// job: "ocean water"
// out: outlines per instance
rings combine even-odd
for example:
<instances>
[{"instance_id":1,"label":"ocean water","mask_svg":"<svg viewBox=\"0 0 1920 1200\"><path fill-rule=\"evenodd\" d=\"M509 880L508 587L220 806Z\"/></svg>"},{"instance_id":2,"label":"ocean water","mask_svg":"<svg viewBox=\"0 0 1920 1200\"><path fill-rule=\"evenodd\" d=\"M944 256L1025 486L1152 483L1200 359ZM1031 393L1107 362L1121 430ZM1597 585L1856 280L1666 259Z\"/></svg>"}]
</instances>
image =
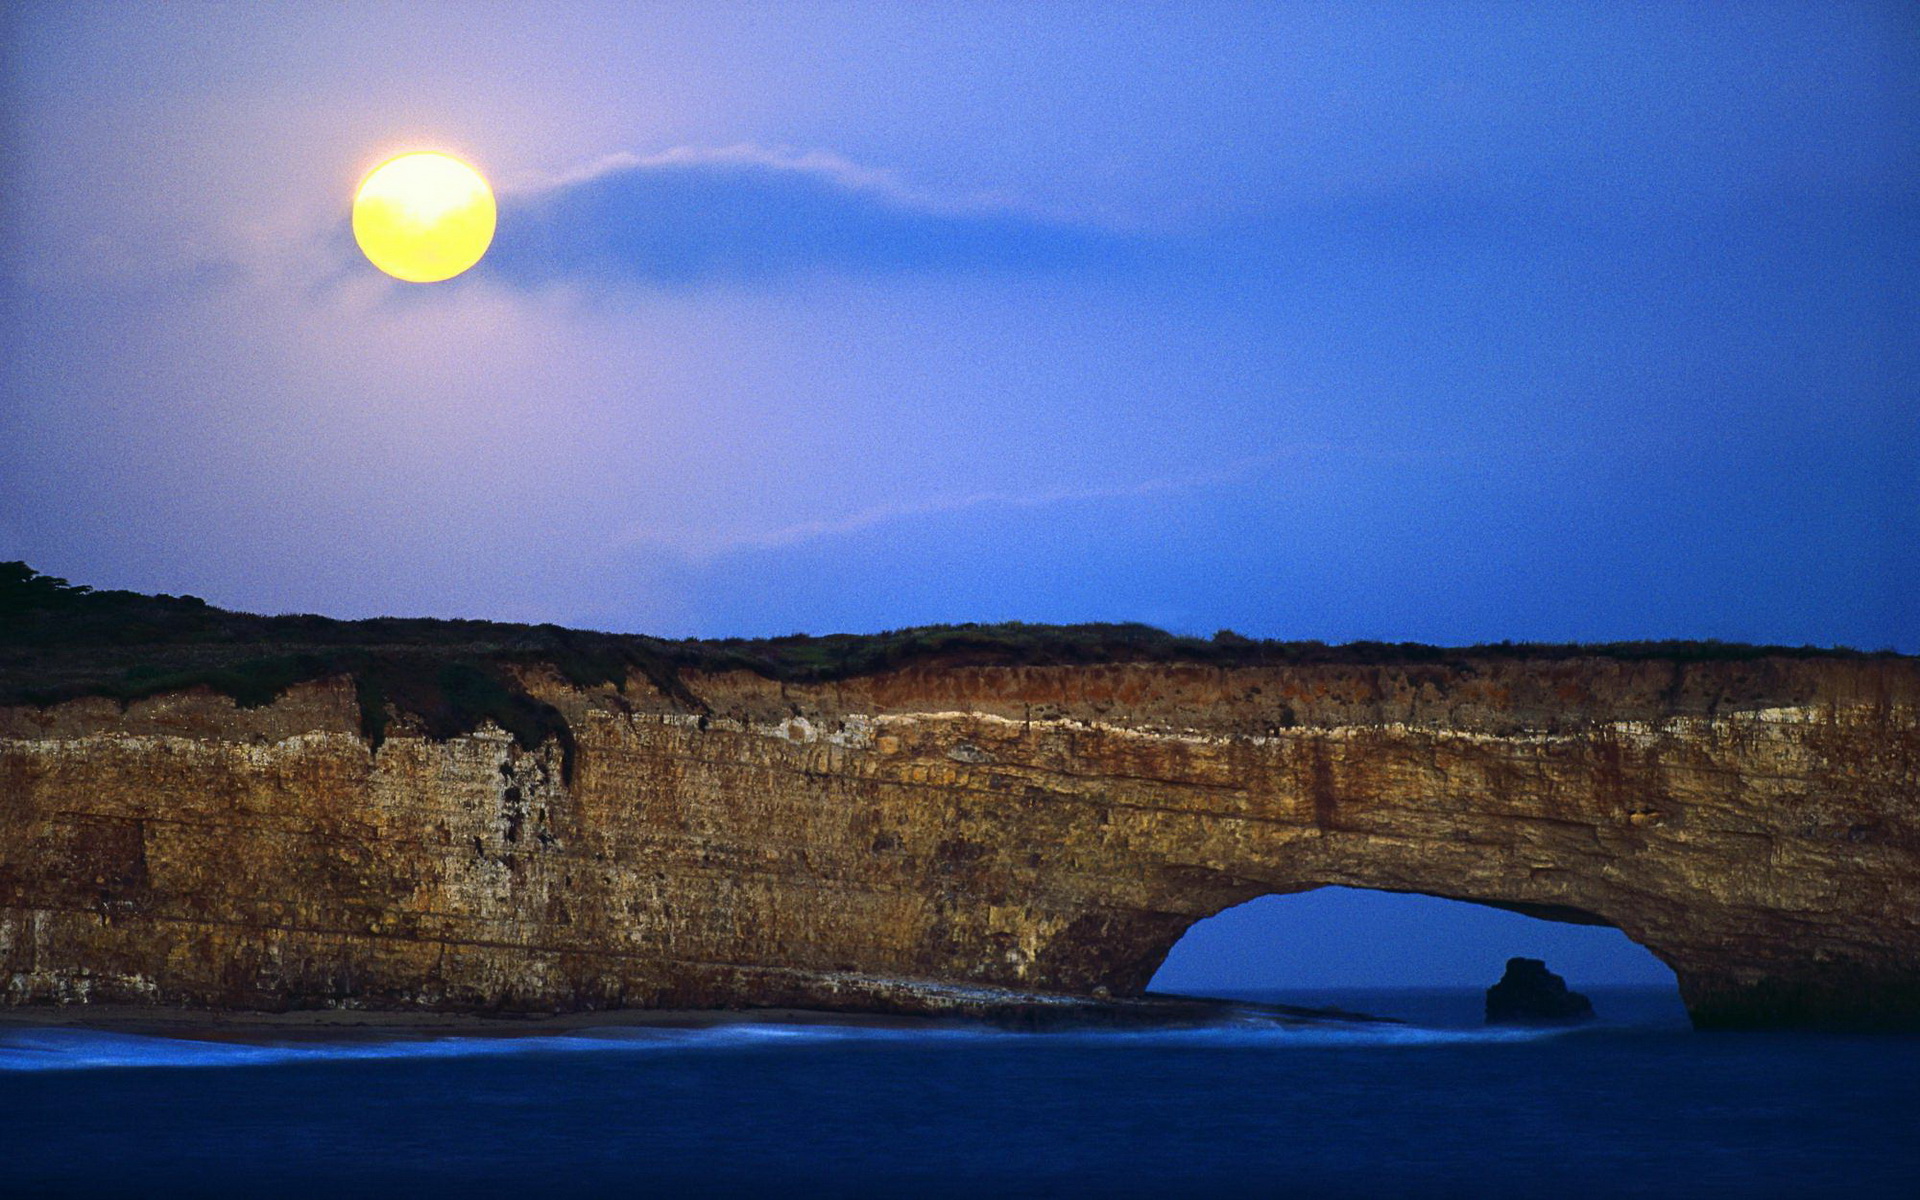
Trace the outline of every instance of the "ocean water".
<instances>
[{"instance_id":1,"label":"ocean water","mask_svg":"<svg viewBox=\"0 0 1920 1200\"><path fill-rule=\"evenodd\" d=\"M1408 1025L1295 1028L1256 1022L1161 1032L1006 1033L986 1029L744 1024L692 1030L615 1026L548 1035L375 1038L326 1035L213 1041L60 1028L0 1026L0 1192L6 1195L277 1196L1187 1196L1912 1196L1920 1193L1920 1038L1690 1032L1671 992L1592 990L1602 1023L1567 1031L1481 1029L1478 991L1243 994L1252 999L1335 1005L1408 1019Z\"/></svg>"}]
</instances>

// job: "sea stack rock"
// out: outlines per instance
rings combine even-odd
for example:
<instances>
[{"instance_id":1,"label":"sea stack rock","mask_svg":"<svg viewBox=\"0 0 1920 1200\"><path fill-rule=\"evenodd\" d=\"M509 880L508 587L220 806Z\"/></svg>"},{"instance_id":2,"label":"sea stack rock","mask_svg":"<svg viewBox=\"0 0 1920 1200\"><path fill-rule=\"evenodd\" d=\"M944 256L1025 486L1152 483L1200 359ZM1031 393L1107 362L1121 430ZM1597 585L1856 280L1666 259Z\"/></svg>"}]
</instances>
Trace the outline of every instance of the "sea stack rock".
<instances>
[{"instance_id":1,"label":"sea stack rock","mask_svg":"<svg viewBox=\"0 0 1920 1200\"><path fill-rule=\"evenodd\" d=\"M1549 971L1542 960L1517 957L1508 960L1503 978L1488 990L1486 996L1486 1023L1491 1024L1569 1023L1594 1019L1594 1010L1587 996L1569 990L1563 978Z\"/></svg>"}]
</instances>

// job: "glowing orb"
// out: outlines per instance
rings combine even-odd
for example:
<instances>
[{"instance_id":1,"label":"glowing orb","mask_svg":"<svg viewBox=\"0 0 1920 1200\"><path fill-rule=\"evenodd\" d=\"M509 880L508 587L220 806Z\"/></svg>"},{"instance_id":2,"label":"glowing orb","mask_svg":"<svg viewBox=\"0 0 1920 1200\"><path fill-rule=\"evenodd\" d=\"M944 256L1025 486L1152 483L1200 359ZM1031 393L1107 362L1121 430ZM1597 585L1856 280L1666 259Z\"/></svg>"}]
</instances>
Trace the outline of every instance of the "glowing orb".
<instances>
[{"instance_id":1,"label":"glowing orb","mask_svg":"<svg viewBox=\"0 0 1920 1200\"><path fill-rule=\"evenodd\" d=\"M475 265L488 249L496 227L496 203L490 187L476 169L452 156L436 152L413 152L388 160L369 172L355 194L352 222L357 244L376 267L397 279L421 283L441 281L460 274Z\"/></svg>"}]
</instances>

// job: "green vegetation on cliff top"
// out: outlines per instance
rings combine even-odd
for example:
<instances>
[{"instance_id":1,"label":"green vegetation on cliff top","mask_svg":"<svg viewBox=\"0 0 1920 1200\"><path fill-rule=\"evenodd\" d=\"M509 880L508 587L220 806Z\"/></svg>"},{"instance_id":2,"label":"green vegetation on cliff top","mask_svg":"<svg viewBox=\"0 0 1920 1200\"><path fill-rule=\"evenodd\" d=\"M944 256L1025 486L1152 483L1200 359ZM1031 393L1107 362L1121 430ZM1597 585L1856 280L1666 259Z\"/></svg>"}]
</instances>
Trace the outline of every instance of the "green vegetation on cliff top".
<instances>
[{"instance_id":1,"label":"green vegetation on cliff top","mask_svg":"<svg viewBox=\"0 0 1920 1200\"><path fill-rule=\"evenodd\" d=\"M0 704L46 705L83 696L105 696L123 701L204 685L248 707L267 704L294 683L340 675L354 678L365 730L377 743L393 710L415 715L435 737L461 733L491 718L529 749L551 735L570 749L571 735L557 710L525 693L511 667L546 663L577 686L620 685L635 671L693 709L701 705L681 681L682 672L738 669L795 682L825 681L917 666L1190 663L1229 666L1445 664L1471 660L1599 658L1693 662L1771 657L1862 656L1859 651L1755 646L1713 641L1651 641L1596 644L1503 643L1456 648L1407 643L1254 640L1223 630L1209 639L1179 636L1142 624L1033 625L1015 622L914 627L875 634L680 640L484 621L386 618L350 621L311 615L263 616L222 610L194 597L90 589L12 562L0 564Z\"/></svg>"}]
</instances>

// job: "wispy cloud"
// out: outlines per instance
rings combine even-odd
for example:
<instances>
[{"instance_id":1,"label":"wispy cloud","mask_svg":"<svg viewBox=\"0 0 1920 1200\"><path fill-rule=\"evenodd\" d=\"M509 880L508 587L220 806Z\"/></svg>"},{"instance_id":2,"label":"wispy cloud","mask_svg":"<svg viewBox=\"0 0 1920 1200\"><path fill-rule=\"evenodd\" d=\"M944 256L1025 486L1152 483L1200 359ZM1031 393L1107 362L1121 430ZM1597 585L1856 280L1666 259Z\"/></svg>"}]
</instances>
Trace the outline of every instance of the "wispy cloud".
<instances>
[{"instance_id":1,"label":"wispy cloud","mask_svg":"<svg viewBox=\"0 0 1920 1200\"><path fill-rule=\"evenodd\" d=\"M1049 269L1124 261L1130 252L1126 239L1111 231L1052 218L989 195L944 196L908 185L891 172L857 164L832 154L739 147L680 148L649 156L614 155L576 172L502 194L499 234L486 262L489 272L513 282L599 281L676 285L763 280L813 271L873 274L938 271Z\"/></svg>"},{"instance_id":2,"label":"wispy cloud","mask_svg":"<svg viewBox=\"0 0 1920 1200\"><path fill-rule=\"evenodd\" d=\"M776 549L812 541L854 534L883 525L982 509L1031 509L1063 504L1150 498L1239 483L1278 463L1332 449L1330 445L1313 442L1235 460L1215 470L1196 474L1157 477L1130 483L1102 486L1066 486L1025 491L997 489L954 494L868 507L845 514L756 530L665 530L652 525L630 527L618 541L624 546L653 545L676 551L699 561L734 553Z\"/></svg>"}]
</instances>

